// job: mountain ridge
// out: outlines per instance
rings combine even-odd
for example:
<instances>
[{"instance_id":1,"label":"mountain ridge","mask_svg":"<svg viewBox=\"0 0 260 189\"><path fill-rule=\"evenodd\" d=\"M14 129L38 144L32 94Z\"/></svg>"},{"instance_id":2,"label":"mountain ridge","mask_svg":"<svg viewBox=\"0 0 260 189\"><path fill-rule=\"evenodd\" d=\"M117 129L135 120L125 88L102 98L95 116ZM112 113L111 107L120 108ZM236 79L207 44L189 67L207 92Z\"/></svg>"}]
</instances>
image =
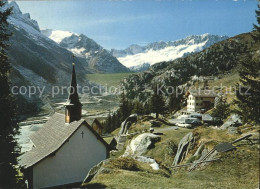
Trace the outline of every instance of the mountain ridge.
<instances>
[{"instance_id":1,"label":"mountain ridge","mask_svg":"<svg viewBox=\"0 0 260 189\"><path fill-rule=\"evenodd\" d=\"M85 59L85 69L89 69L93 72L104 73L114 73L129 72L130 70L124 66L108 51L98 44L92 39L83 34L79 34L72 32L67 31L57 30L46 29L41 31L46 37L48 37L57 43L62 47L70 51L78 57L78 58Z\"/></svg>"},{"instance_id":2,"label":"mountain ridge","mask_svg":"<svg viewBox=\"0 0 260 189\"><path fill-rule=\"evenodd\" d=\"M123 80L122 85L126 93L126 96L130 99L137 99L140 101L145 102L151 94L152 86L157 85L163 86L162 90L166 91L168 86L174 87L176 89L183 89L193 84L193 79L191 78L202 76L217 76L221 74L229 73L232 69L236 69L241 61L246 61L245 57L248 57L248 55L257 56L259 57L260 53L259 49L260 49L259 43L254 42L251 33L244 33L216 43L200 52L193 53L184 57L176 59L172 61L165 61L153 65L145 72L133 74Z\"/></svg>"},{"instance_id":3,"label":"mountain ridge","mask_svg":"<svg viewBox=\"0 0 260 189\"><path fill-rule=\"evenodd\" d=\"M145 63L148 63L152 65L159 62L173 60L187 55L187 54L200 51L220 41L224 40L228 38L228 36L222 36L214 35L206 33L201 35L191 35L185 38L174 41L170 41L166 42L162 41L149 43L149 44L144 46L136 45L131 45L127 48L123 50L112 49L111 52L121 63L128 67L139 66Z\"/></svg>"}]
</instances>

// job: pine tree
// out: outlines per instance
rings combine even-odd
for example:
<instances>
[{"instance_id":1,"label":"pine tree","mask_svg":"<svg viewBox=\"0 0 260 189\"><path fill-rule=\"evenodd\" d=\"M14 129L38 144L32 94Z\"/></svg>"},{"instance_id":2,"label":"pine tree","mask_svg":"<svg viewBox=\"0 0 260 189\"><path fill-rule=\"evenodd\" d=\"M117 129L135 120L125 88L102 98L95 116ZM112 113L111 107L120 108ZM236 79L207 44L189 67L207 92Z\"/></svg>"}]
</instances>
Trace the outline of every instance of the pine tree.
<instances>
[{"instance_id":1,"label":"pine tree","mask_svg":"<svg viewBox=\"0 0 260 189\"><path fill-rule=\"evenodd\" d=\"M20 149L15 138L16 135L19 134L19 125L18 127L15 111L15 101L13 96L11 95L9 78L9 74L11 67L7 54L8 42L9 38L11 35L8 29L8 25L7 18L11 13L13 9L4 9L5 1L0 1L0 66L0 127L0 188L17 188L21 186L19 182L20 180L18 176L17 167L17 159L20 154Z\"/></svg>"},{"instance_id":2,"label":"pine tree","mask_svg":"<svg viewBox=\"0 0 260 189\"><path fill-rule=\"evenodd\" d=\"M156 113L156 119L158 119L159 115L160 114L164 114L166 111L165 101L163 96L159 91L158 92L156 87L154 87L153 94L150 100L150 108L152 113Z\"/></svg>"},{"instance_id":3,"label":"pine tree","mask_svg":"<svg viewBox=\"0 0 260 189\"><path fill-rule=\"evenodd\" d=\"M120 96L120 103L119 110L121 122L123 121L130 115L131 111L129 106L129 102L126 97L124 92L124 90Z\"/></svg>"},{"instance_id":4,"label":"pine tree","mask_svg":"<svg viewBox=\"0 0 260 189\"><path fill-rule=\"evenodd\" d=\"M235 112L237 113L242 117L242 121L245 123L259 124L260 122L260 70L259 72L260 64L260 57L259 53L255 53L254 55L249 55L240 65L240 70L239 74L240 78L240 82L237 86L236 97L237 98L234 102L237 104L238 108L239 109ZM258 25L254 24L254 28L255 32L253 34L253 38L257 44L258 43L260 42L260 4L258 4L258 10L256 10L256 14L257 20Z\"/></svg>"},{"instance_id":5,"label":"pine tree","mask_svg":"<svg viewBox=\"0 0 260 189\"><path fill-rule=\"evenodd\" d=\"M212 115L216 120L218 123L222 123L224 119L225 119L229 116L230 112L230 108L229 110L230 105L226 102L226 100L222 95L219 99L219 100L215 108L216 109L213 109Z\"/></svg>"},{"instance_id":6,"label":"pine tree","mask_svg":"<svg viewBox=\"0 0 260 189\"><path fill-rule=\"evenodd\" d=\"M110 110L109 109L109 114L106 120L106 130L110 133L112 130L112 118Z\"/></svg>"},{"instance_id":7,"label":"pine tree","mask_svg":"<svg viewBox=\"0 0 260 189\"><path fill-rule=\"evenodd\" d=\"M256 57L249 56L246 60L241 63L241 68L239 73L240 79L240 84L237 85L236 98L238 98L234 101L237 105L239 109L235 112L237 113L242 117L242 121L245 123L249 123L258 124L260 123L260 75L259 71L260 63L260 56L256 54Z\"/></svg>"},{"instance_id":8,"label":"pine tree","mask_svg":"<svg viewBox=\"0 0 260 189\"><path fill-rule=\"evenodd\" d=\"M258 42L260 41L260 3L258 3L258 10L255 11L257 20L257 24L253 24L253 31L256 33L253 33L253 37L257 43Z\"/></svg>"},{"instance_id":9,"label":"pine tree","mask_svg":"<svg viewBox=\"0 0 260 189\"><path fill-rule=\"evenodd\" d=\"M183 97L181 96L183 95L176 95L176 93L174 93L170 95L169 103L168 104L168 108L170 112L176 111L180 109L181 109L181 102Z\"/></svg>"},{"instance_id":10,"label":"pine tree","mask_svg":"<svg viewBox=\"0 0 260 189\"><path fill-rule=\"evenodd\" d=\"M138 101L134 101L133 104L132 114L134 114L143 115L144 113L144 109L143 104Z\"/></svg>"}]
</instances>

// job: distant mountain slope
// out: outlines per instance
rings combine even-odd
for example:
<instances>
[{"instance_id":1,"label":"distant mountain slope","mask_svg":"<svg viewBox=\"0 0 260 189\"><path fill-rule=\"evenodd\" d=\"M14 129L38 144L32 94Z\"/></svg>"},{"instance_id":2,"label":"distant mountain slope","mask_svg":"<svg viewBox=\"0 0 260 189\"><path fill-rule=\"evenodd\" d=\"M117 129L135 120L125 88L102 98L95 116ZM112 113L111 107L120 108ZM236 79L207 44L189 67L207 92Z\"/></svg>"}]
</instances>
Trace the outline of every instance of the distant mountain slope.
<instances>
[{"instance_id":1,"label":"distant mountain slope","mask_svg":"<svg viewBox=\"0 0 260 189\"><path fill-rule=\"evenodd\" d=\"M93 72L110 73L129 72L129 69L124 66L109 52L98 44L93 40L82 34L78 34L71 32L66 31L54 30L46 29L48 30L42 30L43 34L59 44L61 47L65 48L73 53L85 62L84 67L85 65L85 69L91 70Z\"/></svg>"},{"instance_id":2,"label":"distant mountain slope","mask_svg":"<svg viewBox=\"0 0 260 189\"><path fill-rule=\"evenodd\" d=\"M36 86L41 88L46 87L45 92L47 93L51 91L50 87L54 85L59 86L68 86L70 81L71 73L72 53L69 51L61 47L56 43L43 35L40 31L37 21L31 19L29 14L22 14L17 4L13 1L5 5L8 7L13 7L13 14L8 19L10 29L13 33L13 36L11 37L9 42L11 45L8 51L13 70L11 74L11 78L13 86ZM41 100L36 96L29 98L27 94L23 96L19 96L20 113L34 112L36 107L32 105L41 104ZM75 61L77 69L78 75L84 75L89 72L83 66L84 62L77 59ZM78 77L79 83L86 83L85 77Z\"/></svg>"},{"instance_id":3,"label":"distant mountain slope","mask_svg":"<svg viewBox=\"0 0 260 189\"><path fill-rule=\"evenodd\" d=\"M118 50L112 49L111 52L122 64L128 67L139 66L145 64L143 63L148 63L152 65L159 62L166 61L170 61L188 54L193 52L197 52L202 50L220 41L224 40L228 38L227 36L222 36L206 34L201 35L192 35L184 39L179 40L175 41L165 42L163 41L151 43L145 46L133 45L124 50Z\"/></svg>"},{"instance_id":4,"label":"distant mountain slope","mask_svg":"<svg viewBox=\"0 0 260 189\"><path fill-rule=\"evenodd\" d=\"M150 69L144 72L136 74L131 75L123 81L122 85L124 86L128 98L133 99L138 99L141 101L146 101L151 94L152 85L157 84L164 87L161 89L166 90L167 86L177 87L181 87L187 86L192 84L192 78L195 76L217 76L224 73L228 72L233 69L237 67L239 62L244 61L246 57L253 56L258 56L260 60L260 44L255 42L252 38L250 33L245 33L228 39L217 43L207 48L200 52L191 54L182 58L177 59L173 61L157 63L150 67Z\"/></svg>"}]
</instances>

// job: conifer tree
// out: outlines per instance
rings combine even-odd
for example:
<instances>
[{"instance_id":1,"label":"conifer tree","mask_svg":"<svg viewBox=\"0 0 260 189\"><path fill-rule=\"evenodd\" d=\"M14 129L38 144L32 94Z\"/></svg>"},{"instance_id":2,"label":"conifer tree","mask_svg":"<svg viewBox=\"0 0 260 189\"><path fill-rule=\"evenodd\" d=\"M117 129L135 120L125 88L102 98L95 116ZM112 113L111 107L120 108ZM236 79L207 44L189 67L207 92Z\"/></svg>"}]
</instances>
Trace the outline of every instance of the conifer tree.
<instances>
[{"instance_id":1,"label":"conifer tree","mask_svg":"<svg viewBox=\"0 0 260 189\"><path fill-rule=\"evenodd\" d=\"M256 14L257 24L253 24L253 31L256 33L252 35L254 36L253 37L257 43L258 42L260 41L260 3L258 3L258 10L255 11Z\"/></svg>"},{"instance_id":2,"label":"conifer tree","mask_svg":"<svg viewBox=\"0 0 260 189\"><path fill-rule=\"evenodd\" d=\"M237 98L234 102L237 104L238 108L237 113L242 117L242 121L245 123L259 124L260 122L260 69L259 71L260 65L260 57L259 53L255 53L254 55L248 55L248 56L245 60L241 62L240 66L240 70L239 74L240 78L240 82L237 86L236 96ZM253 38L257 44L258 43L260 42L260 5L258 2L258 10L256 10L257 24L254 24L254 28L255 32L253 35Z\"/></svg>"},{"instance_id":3,"label":"conifer tree","mask_svg":"<svg viewBox=\"0 0 260 189\"><path fill-rule=\"evenodd\" d=\"M170 112L176 111L180 109L181 109L181 107L182 95L176 95L176 93L174 93L170 95L169 103L168 104L168 108Z\"/></svg>"},{"instance_id":4,"label":"conifer tree","mask_svg":"<svg viewBox=\"0 0 260 189\"><path fill-rule=\"evenodd\" d=\"M21 187L19 182L20 180L18 176L17 169L17 159L20 154L20 149L15 138L16 135L19 134L19 125L18 127L15 111L15 102L14 98L11 94L10 88L9 75L11 67L8 57L7 53L8 43L9 38L11 34L8 29L8 25L7 18L11 14L12 10L11 8L5 9L4 8L6 1L0 1L0 188L17 188Z\"/></svg>"},{"instance_id":5,"label":"conifer tree","mask_svg":"<svg viewBox=\"0 0 260 189\"><path fill-rule=\"evenodd\" d=\"M106 120L106 129L108 133L109 131L109 134L112 130L112 118L110 110L109 109L109 114Z\"/></svg>"},{"instance_id":6,"label":"conifer tree","mask_svg":"<svg viewBox=\"0 0 260 189\"><path fill-rule=\"evenodd\" d=\"M225 119L229 116L230 112L230 108L229 110L230 105L226 102L226 99L222 96L221 96L218 101L216 106L212 113L212 116L215 118L217 122L222 123L224 119Z\"/></svg>"},{"instance_id":7,"label":"conifer tree","mask_svg":"<svg viewBox=\"0 0 260 189\"><path fill-rule=\"evenodd\" d=\"M131 111L129 107L129 102L126 97L124 92L124 90L120 96L120 101L119 112L121 120L121 122L123 121L130 115Z\"/></svg>"},{"instance_id":8,"label":"conifer tree","mask_svg":"<svg viewBox=\"0 0 260 189\"><path fill-rule=\"evenodd\" d=\"M133 103L133 107L132 112L134 114L143 115L144 113L144 109L143 104L138 101L134 101Z\"/></svg>"},{"instance_id":9,"label":"conifer tree","mask_svg":"<svg viewBox=\"0 0 260 189\"><path fill-rule=\"evenodd\" d=\"M239 73L240 79L240 83L241 84L237 85L236 98L235 103L237 104L238 108L237 113L242 117L242 121L245 123L249 123L258 124L260 123L260 73L259 69L260 65L260 58L259 54L254 56L256 57L250 56L246 60L241 63L241 68Z\"/></svg>"},{"instance_id":10,"label":"conifer tree","mask_svg":"<svg viewBox=\"0 0 260 189\"><path fill-rule=\"evenodd\" d=\"M166 111L165 101L163 96L160 92L159 90L158 92L156 87L154 87L153 94L151 97L150 101L150 105L151 111L152 113L156 113L156 119L158 119L159 115L160 114L164 114Z\"/></svg>"}]
</instances>

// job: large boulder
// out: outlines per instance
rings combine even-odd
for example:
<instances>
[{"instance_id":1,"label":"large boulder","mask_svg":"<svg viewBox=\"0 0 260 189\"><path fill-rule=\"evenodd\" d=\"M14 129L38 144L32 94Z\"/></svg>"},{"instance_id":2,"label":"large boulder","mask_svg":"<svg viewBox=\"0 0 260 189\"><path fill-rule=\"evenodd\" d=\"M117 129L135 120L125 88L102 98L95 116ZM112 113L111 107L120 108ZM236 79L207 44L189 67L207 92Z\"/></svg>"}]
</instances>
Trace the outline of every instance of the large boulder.
<instances>
[{"instance_id":1,"label":"large boulder","mask_svg":"<svg viewBox=\"0 0 260 189\"><path fill-rule=\"evenodd\" d=\"M127 147L125 152L123 156L140 156L145 153L148 149L152 148L156 142L160 141L160 136L150 133L145 133L138 135L136 138L132 139L130 143Z\"/></svg>"},{"instance_id":2,"label":"large boulder","mask_svg":"<svg viewBox=\"0 0 260 189\"><path fill-rule=\"evenodd\" d=\"M188 153L193 147L195 142L195 138L192 132L189 133L182 138L178 145L178 149L175 157L173 163L173 165L176 165L182 161L186 157Z\"/></svg>"},{"instance_id":3,"label":"large boulder","mask_svg":"<svg viewBox=\"0 0 260 189\"><path fill-rule=\"evenodd\" d=\"M230 117L230 118L219 128L224 130L230 127L237 127L243 124L242 123L242 122L240 118L237 114L232 114Z\"/></svg>"},{"instance_id":4,"label":"large boulder","mask_svg":"<svg viewBox=\"0 0 260 189\"><path fill-rule=\"evenodd\" d=\"M137 114L134 114L130 115L130 116L126 118L126 120L121 123L121 127L119 132L118 135L118 136L123 135L125 135L132 124L133 123L137 121Z\"/></svg>"}]
</instances>

